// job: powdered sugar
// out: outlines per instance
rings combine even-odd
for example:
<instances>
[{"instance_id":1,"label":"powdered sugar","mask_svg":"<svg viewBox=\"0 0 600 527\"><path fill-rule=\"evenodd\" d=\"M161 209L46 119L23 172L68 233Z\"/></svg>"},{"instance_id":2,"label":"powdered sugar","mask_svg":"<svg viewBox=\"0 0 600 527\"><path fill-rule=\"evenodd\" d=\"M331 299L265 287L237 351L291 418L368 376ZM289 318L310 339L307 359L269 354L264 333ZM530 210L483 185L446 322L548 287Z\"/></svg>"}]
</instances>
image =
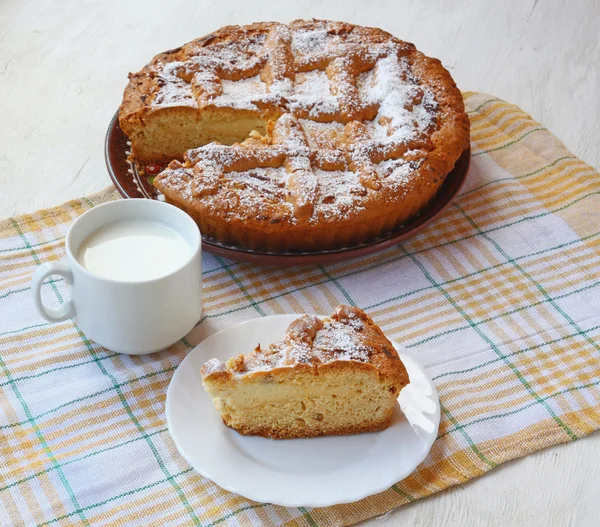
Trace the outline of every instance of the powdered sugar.
<instances>
[{"instance_id":1,"label":"powdered sugar","mask_svg":"<svg viewBox=\"0 0 600 527\"><path fill-rule=\"evenodd\" d=\"M265 58L263 51L266 35L261 34L257 35L244 35L243 39L230 41L222 43L218 43L213 46L199 48L189 60L191 69L195 71L209 70L214 72L224 79L230 79L240 73L245 77L253 76L264 62Z\"/></svg>"},{"instance_id":2,"label":"powdered sugar","mask_svg":"<svg viewBox=\"0 0 600 527\"><path fill-rule=\"evenodd\" d=\"M198 106L190 84L178 76L179 72L207 71L211 74L198 79L207 91L212 74L221 78L223 92L220 96L201 103L247 110L259 110L258 101L275 103L283 109L315 119L323 115L339 115L341 101L352 106L360 103L348 95L353 92L353 79L344 74L336 76L337 95L333 95L328 75L321 69L298 72L291 78L277 78L268 85L261 81L257 68L273 59L264 45L264 39L255 38L248 42L229 43L229 47L203 48L186 62L166 63L159 67L158 76L165 81L156 94L153 105L161 107L179 104L190 106ZM375 125L375 137L379 138L393 134L396 139L408 141L431 124L435 101L430 91L418 86L405 58L398 60L396 47L391 41L371 46L361 51L369 61L379 57L373 69L359 75L355 82L363 104L374 104L380 106ZM317 58L329 57L348 62L341 71L348 71L351 62L346 52L351 52L352 44L345 45L338 36L329 34L326 27L313 30L299 30L292 33L292 54L297 55L309 55ZM382 116L388 120L385 126L376 125ZM251 76L243 76L245 71L252 72ZM281 30L281 26L274 26L273 31ZM234 75L237 80L229 80Z\"/></svg>"},{"instance_id":3,"label":"powdered sugar","mask_svg":"<svg viewBox=\"0 0 600 527\"><path fill-rule=\"evenodd\" d=\"M330 83L327 75L324 71L318 70L313 70L313 71L297 73L295 77L295 94L299 97L305 96L307 98L313 99L331 97Z\"/></svg>"},{"instance_id":4,"label":"powdered sugar","mask_svg":"<svg viewBox=\"0 0 600 527\"><path fill-rule=\"evenodd\" d=\"M379 105L378 114L371 124L374 139L382 141L399 141L407 143L415 138L433 123L434 117L423 102L436 104L433 96L429 90L408 80L409 66L405 58L399 60L394 56L387 56L377 61L374 69L361 75L359 79L359 88L364 98Z\"/></svg>"},{"instance_id":5,"label":"powdered sugar","mask_svg":"<svg viewBox=\"0 0 600 527\"><path fill-rule=\"evenodd\" d=\"M320 216L324 219L344 219L364 208L365 196L366 194L359 180L359 176L355 172L349 171L328 171L316 169L315 174L317 178L319 186L319 195L317 208Z\"/></svg>"},{"instance_id":6,"label":"powdered sugar","mask_svg":"<svg viewBox=\"0 0 600 527\"><path fill-rule=\"evenodd\" d=\"M303 73L297 73L295 77L295 87L293 97L291 97L288 106L289 109L294 115L303 111L308 111L309 116L316 118L320 115L327 114L334 114L339 113L339 100L332 94L329 79L326 73L320 70L314 70Z\"/></svg>"},{"instance_id":7,"label":"powdered sugar","mask_svg":"<svg viewBox=\"0 0 600 527\"><path fill-rule=\"evenodd\" d=\"M411 163L406 161L402 158L398 159L391 159L383 161L376 166L379 175L383 178L393 177L397 179L402 179L407 177L416 167L411 165Z\"/></svg>"},{"instance_id":8,"label":"powdered sugar","mask_svg":"<svg viewBox=\"0 0 600 527\"><path fill-rule=\"evenodd\" d=\"M184 200L188 201L193 198L192 185L194 183L193 170L181 167L179 168L169 168L158 175L155 181L163 179L170 188L179 194Z\"/></svg>"},{"instance_id":9,"label":"powdered sugar","mask_svg":"<svg viewBox=\"0 0 600 527\"><path fill-rule=\"evenodd\" d=\"M159 88L156 93L152 104L156 107L185 106L197 107L198 103L192 92L190 85L177 75L178 71L186 66L181 62L172 62L164 65L163 69L158 74L158 81Z\"/></svg>"},{"instance_id":10,"label":"powdered sugar","mask_svg":"<svg viewBox=\"0 0 600 527\"><path fill-rule=\"evenodd\" d=\"M288 174L284 167L278 168L259 168L242 172L232 172L228 174L228 185L234 192L228 194L237 196L238 201L231 210L234 214L252 217L258 211L264 211L267 206L279 209L279 213L291 220L294 216L292 204L286 200L286 190Z\"/></svg>"},{"instance_id":11,"label":"powdered sugar","mask_svg":"<svg viewBox=\"0 0 600 527\"><path fill-rule=\"evenodd\" d=\"M313 121L306 119L299 119L300 123L306 135L308 141L309 147L312 152L318 152L320 157L325 157L333 155L335 156L339 155L339 146L344 134L344 124L335 122L324 123ZM332 162L336 158L331 158Z\"/></svg>"},{"instance_id":12,"label":"powdered sugar","mask_svg":"<svg viewBox=\"0 0 600 527\"><path fill-rule=\"evenodd\" d=\"M225 364L216 358L212 358L204 364L203 369L203 375L207 376L220 371L226 371Z\"/></svg>"},{"instance_id":13,"label":"powdered sugar","mask_svg":"<svg viewBox=\"0 0 600 527\"><path fill-rule=\"evenodd\" d=\"M294 32L292 38L292 47L295 53L307 55L310 55L324 52L329 39L329 35L326 27L313 30L302 30Z\"/></svg>"},{"instance_id":14,"label":"powdered sugar","mask_svg":"<svg viewBox=\"0 0 600 527\"><path fill-rule=\"evenodd\" d=\"M178 170L167 176L186 198L202 199L225 208L227 214L243 219L260 214L265 201L273 210L278 207L277 221L297 222L298 215L310 210L309 222L343 220L364 209L371 193L385 187L394 192L406 184L417 166L402 159L406 148L420 148L416 144L435 122L436 102L432 92L415 77L406 58L398 58L399 44L391 40L364 46L356 34L346 40L326 23L315 22L314 29L291 29L275 24L269 33L199 48L188 60L157 65L159 85L152 104L159 107L179 105L194 106L210 105L255 112L258 118L267 107L270 118L278 119L273 143L259 150L240 146L206 145L187 154L189 164L202 164L202 170L195 172L195 182L191 185ZM361 135L347 137L345 124L364 112L376 112L375 120L366 121ZM354 77L352 64L355 55L373 68ZM423 150L412 157L427 156ZM277 127L282 130L277 140Z\"/></svg>"},{"instance_id":15,"label":"powdered sugar","mask_svg":"<svg viewBox=\"0 0 600 527\"><path fill-rule=\"evenodd\" d=\"M348 361L369 362L374 351L370 343L371 334L365 331L365 326L362 319L350 312L350 317L343 319L328 318L323 321L322 326L313 334L314 338L307 337L306 331L310 332L312 315L307 315L298 321L306 320L306 326L300 325L300 332L288 330L285 338L263 349L258 345L254 352L245 356L241 368L232 370L234 374L243 375L250 372L267 371L277 368L292 367L299 364L314 365L323 364L335 361ZM204 375L225 370L225 365L216 359L211 359L204 367Z\"/></svg>"},{"instance_id":16,"label":"powdered sugar","mask_svg":"<svg viewBox=\"0 0 600 527\"><path fill-rule=\"evenodd\" d=\"M317 333L313 346L316 354L321 358L328 359L323 362L331 360L351 360L365 362L369 360L371 349L364 343L360 333L356 329L350 325L339 322L331 322L326 324L322 330Z\"/></svg>"},{"instance_id":17,"label":"powdered sugar","mask_svg":"<svg viewBox=\"0 0 600 527\"><path fill-rule=\"evenodd\" d=\"M221 80L222 90L222 94L211 101L215 106L254 110L257 110L257 106L253 102L253 97L256 99L264 98L267 94L266 89L266 85L261 81L259 75L237 81Z\"/></svg>"},{"instance_id":18,"label":"powdered sugar","mask_svg":"<svg viewBox=\"0 0 600 527\"><path fill-rule=\"evenodd\" d=\"M205 195L203 201L205 207L216 210L227 216L244 220L255 219L260 216L268 216L271 222L286 221L293 224L297 221L294 214L293 204L289 201L287 187L288 173L283 166L278 168L257 168L245 171L236 171L228 172L226 177L218 178L219 192ZM195 178L202 181L206 178Z\"/></svg>"}]
</instances>

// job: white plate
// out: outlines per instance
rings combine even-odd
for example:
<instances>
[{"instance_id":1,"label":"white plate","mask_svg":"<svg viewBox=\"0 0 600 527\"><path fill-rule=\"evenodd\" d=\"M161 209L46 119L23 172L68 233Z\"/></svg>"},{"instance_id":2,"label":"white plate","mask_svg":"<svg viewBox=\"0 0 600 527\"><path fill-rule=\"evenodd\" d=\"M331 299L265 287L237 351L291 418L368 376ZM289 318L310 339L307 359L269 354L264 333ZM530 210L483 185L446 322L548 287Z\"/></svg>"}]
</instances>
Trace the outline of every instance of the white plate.
<instances>
[{"instance_id":1,"label":"white plate","mask_svg":"<svg viewBox=\"0 0 600 527\"><path fill-rule=\"evenodd\" d=\"M210 336L190 352L177 369L168 388L166 403L166 417L169 430L180 453L193 468L225 489L258 502L267 502L289 507L321 507L351 502L385 490L411 473L426 457L437 435L440 413L438 394L429 376L421 366L394 342L410 376L410 384L401 391L391 426L384 431L347 436L335 436L307 439L275 440L251 436L243 436L225 426L201 384L200 370L205 361L214 357L224 360L231 356L252 350L259 342L264 345L283 337L288 326L299 315L277 315L251 320Z\"/></svg>"}]
</instances>

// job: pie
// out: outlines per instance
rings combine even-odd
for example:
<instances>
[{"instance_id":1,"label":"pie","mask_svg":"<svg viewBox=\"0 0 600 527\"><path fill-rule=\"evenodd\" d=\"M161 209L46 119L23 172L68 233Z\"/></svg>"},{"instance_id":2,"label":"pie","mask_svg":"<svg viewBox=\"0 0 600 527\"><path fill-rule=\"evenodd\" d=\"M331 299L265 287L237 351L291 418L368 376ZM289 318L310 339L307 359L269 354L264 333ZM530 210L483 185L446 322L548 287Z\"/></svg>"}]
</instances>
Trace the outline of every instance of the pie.
<instances>
[{"instance_id":1,"label":"pie","mask_svg":"<svg viewBox=\"0 0 600 527\"><path fill-rule=\"evenodd\" d=\"M313 315L305 315L292 322L282 340L264 347L259 344L250 354L232 357L225 363L217 359L210 359L201 370L203 384L225 424L241 433L279 439L351 434L382 430L390 425L398 394L409 382L408 374L394 347L379 328L362 309L340 305L330 317L321 318Z\"/></svg>"},{"instance_id":2,"label":"pie","mask_svg":"<svg viewBox=\"0 0 600 527\"><path fill-rule=\"evenodd\" d=\"M144 69L131 75L119 113L120 126L132 142L132 158L142 166L152 163L167 166L152 182L168 201L183 209L196 220L203 235L222 243L253 250L280 252L317 251L336 249L369 242L397 228L428 205L469 143L469 124L460 91L440 61L420 53L413 45L400 40L380 29L320 20L296 20L289 24L257 23L246 26L228 26L176 49L157 55Z\"/></svg>"}]
</instances>

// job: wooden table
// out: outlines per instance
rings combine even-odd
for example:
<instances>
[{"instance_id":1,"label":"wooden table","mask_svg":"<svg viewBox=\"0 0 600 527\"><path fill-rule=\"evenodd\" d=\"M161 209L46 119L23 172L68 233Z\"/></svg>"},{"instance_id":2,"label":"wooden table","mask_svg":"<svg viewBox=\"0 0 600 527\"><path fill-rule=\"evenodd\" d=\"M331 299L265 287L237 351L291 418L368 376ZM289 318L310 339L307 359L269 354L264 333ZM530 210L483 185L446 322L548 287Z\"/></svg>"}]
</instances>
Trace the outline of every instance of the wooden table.
<instances>
[{"instance_id":1,"label":"wooden table","mask_svg":"<svg viewBox=\"0 0 600 527\"><path fill-rule=\"evenodd\" d=\"M295 18L331 18L380 27L416 44L424 53L441 58L461 89L484 91L518 104L559 137L573 153L593 165L600 168L600 32L600 2L596 0L522 0L487 2L472 0L428 2L359 0L284 2L255 0L242 3L227 0L207 1L102 1L1 0L0 11L0 217L31 211L99 190L110 184L103 160L103 139L109 121L119 104L129 71L140 69L155 53L175 47L223 25L265 20L288 21ZM367 522L380 527L398 525L439 525L463 527L467 525L587 526L598 525L600 514L600 435L596 434L574 444L553 448L502 466L478 480L395 511L382 520Z\"/></svg>"}]
</instances>

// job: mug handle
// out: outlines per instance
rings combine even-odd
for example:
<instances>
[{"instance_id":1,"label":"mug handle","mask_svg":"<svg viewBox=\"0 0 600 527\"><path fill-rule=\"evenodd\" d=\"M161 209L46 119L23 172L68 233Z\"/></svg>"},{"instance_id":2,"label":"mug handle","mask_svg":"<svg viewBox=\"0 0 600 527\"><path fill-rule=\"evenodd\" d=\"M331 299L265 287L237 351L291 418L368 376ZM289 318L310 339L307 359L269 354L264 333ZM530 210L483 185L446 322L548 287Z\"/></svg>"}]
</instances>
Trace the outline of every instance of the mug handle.
<instances>
[{"instance_id":1,"label":"mug handle","mask_svg":"<svg viewBox=\"0 0 600 527\"><path fill-rule=\"evenodd\" d=\"M31 285L35 305L37 310L43 318L51 322L58 322L66 320L75 316L75 309L71 299L57 308L46 307L42 302L41 295L41 286L45 279L52 275L58 275L63 277L68 284L73 284L73 275L68 265L62 262L48 262L38 266L33 275Z\"/></svg>"}]
</instances>

